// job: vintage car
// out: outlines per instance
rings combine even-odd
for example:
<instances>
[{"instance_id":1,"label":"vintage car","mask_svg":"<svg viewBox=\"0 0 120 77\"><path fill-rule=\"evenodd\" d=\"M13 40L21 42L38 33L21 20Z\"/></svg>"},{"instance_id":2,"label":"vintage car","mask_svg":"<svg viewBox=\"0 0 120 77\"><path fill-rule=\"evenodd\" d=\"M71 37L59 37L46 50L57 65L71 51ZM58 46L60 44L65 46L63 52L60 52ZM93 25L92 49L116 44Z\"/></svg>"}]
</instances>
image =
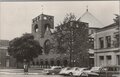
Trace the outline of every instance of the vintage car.
<instances>
[{"instance_id":1,"label":"vintage car","mask_svg":"<svg viewBox=\"0 0 120 77\"><path fill-rule=\"evenodd\" d=\"M99 68L94 67L90 70L88 71L84 71L81 76L82 77L120 77L120 66L118 65L108 65L110 66L105 66L97 67ZM96 69L95 70L95 68L96 68ZM94 70L93 71L93 69L94 69ZM98 70L97 71L97 69L98 69Z\"/></svg>"},{"instance_id":2,"label":"vintage car","mask_svg":"<svg viewBox=\"0 0 120 77\"><path fill-rule=\"evenodd\" d=\"M98 71L99 72L100 71L102 67L93 67L89 70L86 70L82 72L81 77L99 77Z\"/></svg>"},{"instance_id":3,"label":"vintage car","mask_svg":"<svg viewBox=\"0 0 120 77\"><path fill-rule=\"evenodd\" d=\"M44 73L49 75L50 74L59 74L60 70L61 72L62 67L60 66L53 66L49 69L44 69L43 71Z\"/></svg>"},{"instance_id":4,"label":"vintage car","mask_svg":"<svg viewBox=\"0 0 120 77\"><path fill-rule=\"evenodd\" d=\"M68 70L70 70L70 67L64 67L64 69L63 67L59 73L61 75L66 75Z\"/></svg>"},{"instance_id":5,"label":"vintage car","mask_svg":"<svg viewBox=\"0 0 120 77\"><path fill-rule=\"evenodd\" d=\"M120 77L120 66L118 65L112 65L110 66L103 66L101 70L100 71L99 73L98 71L99 77Z\"/></svg>"},{"instance_id":6,"label":"vintage car","mask_svg":"<svg viewBox=\"0 0 120 77\"><path fill-rule=\"evenodd\" d=\"M78 67L70 67L72 68L68 68L67 71L66 69L64 75L68 75L73 76L74 72L80 68Z\"/></svg>"},{"instance_id":7,"label":"vintage car","mask_svg":"<svg viewBox=\"0 0 120 77\"><path fill-rule=\"evenodd\" d=\"M81 76L82 72L88 69L86 68L76 68L75 71L71 72L73 73L73 76L77 77Z\"/></svg>"}]
</instances>

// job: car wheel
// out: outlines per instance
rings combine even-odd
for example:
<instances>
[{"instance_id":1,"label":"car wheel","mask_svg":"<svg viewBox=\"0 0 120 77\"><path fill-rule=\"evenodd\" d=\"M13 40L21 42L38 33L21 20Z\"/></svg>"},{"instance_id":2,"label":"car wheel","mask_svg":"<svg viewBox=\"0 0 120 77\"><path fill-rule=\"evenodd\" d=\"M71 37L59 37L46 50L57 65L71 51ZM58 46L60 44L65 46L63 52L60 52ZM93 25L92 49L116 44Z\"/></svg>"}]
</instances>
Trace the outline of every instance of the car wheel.
<instances>
[{"instance_id":1,"label":"car wheel","mask_svg":"<svg viewBox=\"0 0 120 77\"><path fill-rule=\"evenodd\" d=\"M50 73L47 73L48 76Z\"/></svg>"},{"instance_id":2,"label":"car wheel","mask_svg":"<svg viewBox=\"0 0 120 77\"><path fill-rule=\"evenodd\" d=\"M52 73L52 75L55 75L55 73Z\"/></svg>"},{"instance_id":3,"label":"car wheel","mask_svg":"<svg viewBox=\"0 0 120 77\"><path fill-rule=\"evenodd\" d=\"M68 74L71 76L73 76L73 73L71 72Z\"/></svg>"}]
</instances>

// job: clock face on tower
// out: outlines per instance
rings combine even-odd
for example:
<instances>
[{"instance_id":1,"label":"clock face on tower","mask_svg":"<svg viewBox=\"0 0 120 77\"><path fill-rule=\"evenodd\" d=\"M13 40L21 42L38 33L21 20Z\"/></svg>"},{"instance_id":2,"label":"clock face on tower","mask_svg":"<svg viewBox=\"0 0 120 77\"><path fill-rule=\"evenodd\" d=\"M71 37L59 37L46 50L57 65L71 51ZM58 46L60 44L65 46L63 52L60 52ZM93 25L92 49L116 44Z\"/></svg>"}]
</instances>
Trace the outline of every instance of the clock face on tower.
<instances>
[{"instance_id":1,"label":"clock face on tower","mask_svg":"<svg viewBox=\"0 0 120 77\"><path fill-rule=\"evenodd\" d=\"M42 18L45 20L47 20L47 17L45 16Z\"/></svg>"},{"instance_id":2,"label":"clock face on tower","mask_svg":"<svg viewBox=\"0 0 120 77\"><path fill-rule=\"evenodd\" d=\"M53 17L49 16L45 16L44 15L43 20L47 20L51 22L53 22Z\"/></svg>"}]
</instances>

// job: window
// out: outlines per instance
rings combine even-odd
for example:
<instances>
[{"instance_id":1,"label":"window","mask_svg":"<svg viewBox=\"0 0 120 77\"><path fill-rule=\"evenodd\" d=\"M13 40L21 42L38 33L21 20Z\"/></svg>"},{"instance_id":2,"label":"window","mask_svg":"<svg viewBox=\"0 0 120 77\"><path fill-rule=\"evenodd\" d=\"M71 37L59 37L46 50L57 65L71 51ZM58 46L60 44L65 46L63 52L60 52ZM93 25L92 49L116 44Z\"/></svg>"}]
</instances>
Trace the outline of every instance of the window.
<instances>
[{"instance_id":1,"label":"window","mask_svg":"<svg viewBox=\"0 0 120 77\"><path fill-rule=\"evenodd\" d=\"M111 47L111 37L110 36L106 36L106 47Z\"/></svg>"},{"instance_id":2,"label":"window","mask_svg":"<svg viewBox=\"0 0 120 77\"><path fill-rule=\"evenodd\" d=\"M100 48L104 48L104 38L102 36L100 39L99 37Z\"/></svg>"},{"instance_id":3,"label":"window","mask_svg":"<svg viewBox=\"0 0 120 77\"><path fill-rule=\"evenodd\" d=\"M99 63L100 67L102 65L104 65L104 56L99 56L99 60L100 64Z\"/></svg>"},{"instance_id":4,"label":"window","mask_svg":"<svg viewBox=\"0 0 120 77\"><path fill-rule=\"evenodd\" d=\"M107 56L106 57L106 61L107 65L110 65L111 63L111 56L109 55Z\"/></svg>"},{"instance_id":5,"label":"window","mask_svg":"<svg viewBox=\"0 0 120 77\"><path fill-rule=\"evenodd\" d=\"M104 60L104 56L100 56L100 60Z\"/></svg>"},{"instance_id":6,"label":"window","mask_svg":"<svg viewBox=\"0 0 120 77\"><path fill-rule=\"evenodd\" d=\"M39 65L39 62L37 60L36 65Z\"/></svg>"},{"instance_id":7,"label":"window","mask_svg":"<svg viewBox=\"0 0 120 77\"><path fill-rule=\"evenodd\" d=\"M90 48L92 48L93 50L94 46L94 38L91 38L90 36L89 40Z\"/></svg>"},{"instance_id":8,"label":"window","mask_svg":"<svg viewBox=\"0 0 120 77\"><path fill-rule=\"evenodd\" d=\"M120 65L120 55L117 55L117 65Z\"/></svg>"},{"instance_id":9,"label":"window","mask_svg":"<svg viewBox=\"0 0 120 77\"><path fill-rule=\"evenodd\" d=\"M111 60L111 56L107 56L107 59L110 60Z\"/></svg>"},{"instance_id":10,"label":"window","mask_svg":"<svg viewBox=\"0 0 120 77\"><path fill-rule=\"evenodd\" d=\"M49 54L51 48L51 44L50 40L47 39L44 44L44 52L45 54Z\"/></svg>"},{"instance_id":11,"label":"window","mask_svg":"<svg viewBox=\"0 0 120 77\"><path fill-rule=\"evenodd\" d=\"M114 47L119 47L120 44L119 39L119 34L115 34L115 38L114 36L115 40L114 43Z\"/></svg>"},{"instance_id":12,"label":"window","mask_svg":"<svg viewBox=\"0 0 120 77\"><path fill-rule=\"evenodd\" d=\"M35 32L38 32L38 24L36 24L34 28Z\"/></svg>"}]
</instances>

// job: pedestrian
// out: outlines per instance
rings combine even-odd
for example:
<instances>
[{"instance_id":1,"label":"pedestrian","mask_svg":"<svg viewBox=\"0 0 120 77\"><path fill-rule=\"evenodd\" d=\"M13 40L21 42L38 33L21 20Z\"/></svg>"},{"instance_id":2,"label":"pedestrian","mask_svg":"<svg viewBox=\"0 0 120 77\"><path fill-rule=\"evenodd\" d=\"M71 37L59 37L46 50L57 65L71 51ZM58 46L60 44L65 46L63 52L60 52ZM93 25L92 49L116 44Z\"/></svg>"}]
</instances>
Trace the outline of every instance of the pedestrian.
<instances>
[{"instance_id":1,"label":"pedestrian","mask_svg":"<svg viewBox=\"0 0 120 77\"><path fill-rule=\"evenodd\" d=\"M28 73L28 65L26 64L24 64L24 74L27 75Z\"/></svg>"}]
</instances>

